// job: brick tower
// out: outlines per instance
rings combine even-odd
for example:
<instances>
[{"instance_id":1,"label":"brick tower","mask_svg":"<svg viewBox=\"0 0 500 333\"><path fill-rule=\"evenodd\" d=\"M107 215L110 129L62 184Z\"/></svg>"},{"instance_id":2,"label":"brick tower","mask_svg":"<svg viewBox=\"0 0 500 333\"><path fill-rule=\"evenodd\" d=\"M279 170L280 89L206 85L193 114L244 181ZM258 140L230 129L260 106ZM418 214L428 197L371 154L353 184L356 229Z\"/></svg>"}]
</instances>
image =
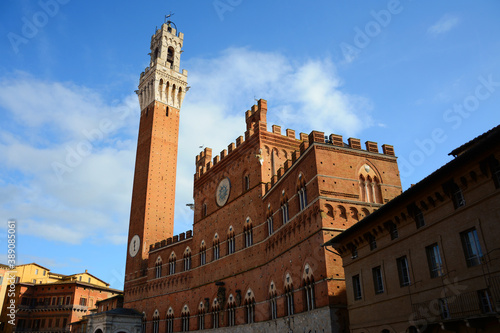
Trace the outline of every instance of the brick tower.
<instances>
[{"instance_id":1,"label":"brick tower","mask_svg":"<svg viewBox=\"0 0 500 333\"><path fill-rule=\"evenodd\" d=\"M126 281L143 275L147 264L145 260L148 256L149 245L173 235L176 173L180 110L187 87L187 70L179 71L181 50L183 45L183 33L177 33L175 26L170 21L162 25L151 38L151 54L150 66L141 73L139 85L137 92L141 110L130 218L126 271Z\"/></svg>"}]
</instances>

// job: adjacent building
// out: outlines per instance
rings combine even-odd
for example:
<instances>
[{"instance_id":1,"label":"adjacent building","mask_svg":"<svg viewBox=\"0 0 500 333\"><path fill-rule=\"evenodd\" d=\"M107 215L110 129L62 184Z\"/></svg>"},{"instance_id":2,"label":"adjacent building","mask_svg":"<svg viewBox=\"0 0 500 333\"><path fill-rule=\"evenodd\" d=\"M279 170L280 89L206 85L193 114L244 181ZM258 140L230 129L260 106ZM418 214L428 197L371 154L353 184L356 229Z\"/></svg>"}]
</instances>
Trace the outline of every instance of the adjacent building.
<instances>
[{"instance_id":1,"label":"adjacent building","mask_svg":"<svg viewBox=\"0 0 500 333\"><path fill-rule=\"evenodd\" d=\"M4 297L4 309L1 315L1 332L40 332L44 331L59 332L69 332L69 324L80 319L98 306L97 302L122 293L121 291L110 288L109 284L86 272L70 275L57 274L42 266L35 263L16 266L14 271L16 275L15 282L15 301L17 312L15 318L15 326L9 324L5 305L12 297Z\"/></svg>"},{"instance_id":2,"label":"adjacent building","mask_svg":"<svg viewBox=\"0 0 500 333\"><path fill-rule=\"evenodd\" d=\"M335 248L342 260L345 271L350 327L352 333L385 332L500 332L500 125L453 151L454 159L361 221L327 242L325 246Z\"/></svg>"},{"instance_id":3,"label":"adjacent building","mask_svg":"<svg viewBox=\"0 0 500 333\"><path fill-rule=\"evenodd\" d=\"M82 320L71 323L71 333L142 333L143 327L143 314L133 309L127 309L123 308L123 294L118 294L118 295L96 302L96 308L92 311L93 313L84 316Z\"/></svg>"},{"instance_id":4,"label":"adjacent building","mask_svg":"<svg viewBox=\"0 0 500 333\"><path fill-rule=\"evenodd\" d=\"M178 235L173 235L178 133L182 102L187 90L187 71L179 69L184 36L168 21L151 37L151 63L140 76L138 95L141 109L136 163L132 198L124 292L124 307L143 313L143 332L151 333L166 332L218 330L225 332L345 332L348 328L344 276L339 258L320 245L370 214L401 193L399 174L393 147L385 144L380 152L377 142L367 141L364 150L359 139L351 138L344 142L342 136L315 131L297 134L291 129L282 130L277 124L268 129L266 100L261 100L245 113L246 132L217 155L208 147L196 157L193 193L194 199L194 229Z\"/></svg>"}]
</instances>

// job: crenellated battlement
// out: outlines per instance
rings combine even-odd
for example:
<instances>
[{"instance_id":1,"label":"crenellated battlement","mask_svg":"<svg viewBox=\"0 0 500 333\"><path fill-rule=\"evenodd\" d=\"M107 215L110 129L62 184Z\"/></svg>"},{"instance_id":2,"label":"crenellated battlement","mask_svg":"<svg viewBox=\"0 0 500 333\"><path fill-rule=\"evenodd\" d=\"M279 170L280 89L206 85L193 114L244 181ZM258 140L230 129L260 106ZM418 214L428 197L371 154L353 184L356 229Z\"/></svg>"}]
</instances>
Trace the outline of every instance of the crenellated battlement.
<instances>
[{"instance_id":1,"label":"crenellated battlement","mask_svg":"<svg viewBox=\"0 0 500 333\"><path fill-rule=\"evenodd\" d=\"M195 180L197 180L212 168L225 159L240 147L244 142L257 133L266 133L301 142L298 150L293 153L290 162L285 163L285 166L277 170L277 175L274 176L269 184L274 185L274 180L277 176L276 182L308 148L314 143L328 144L333 146L365 151L372 153L379 153L378 142L368 141L365 142L365 150L362 147L360 139L354 138L348 138L347 143L343 143L343 136L336 134L332 134L325 136L324 132L313 131L309 134L305 133L300 133L298 138L296 138L296 131L292 129L286 129L285 134L282 134L281 126L277 125L272 125L271 132L267 132L267 100L260 99L257 104L252 106L251 109L246 111L245 114L247 129L245 133L245 137L241 136L236 139L236 143L233 142L229 144L227 149L222 150L219 155L212 158L212 148L206 148L196 156L196 169ZM384 144L382 147L382 154L391 156L395 156L393 146Z\"/></svg>"},{"instance_id":2,"label":"crenellated battlement","mask_svg":"<svg viewBox=\"0 0 500 333\"><path fill-rule=\"evenodd\" d=\"M161 248L167 247L178 243L191 238L193 237L193 230L189 230L184 233L181 233L178 235L173 236L161 241L162 242L157 242L154 244L150 244L149 252L151 252L157 250Z\"/></svg>"},{"instance_id":3,"label":"crenellated battlement","mask_svg":"<svg viewBox=\"0 0 500 333\"><path fill-rule=\"evenodd\" d=\"M386 144L382 145L382 154L379 151L377 142L370 141L366 141L365 144L366 149L362 149L360 139L354 138L348 138L348 143L344 143L342 135L334 134L330 134L329 136L325 136L324 132L313 131L308 135L304 133L300 133L300 138L302 142L299 149L293 152L290 159L286 161L282 167L277 170L277 174L272 177L270 182L266 183L265 188L266 195L273 187L287 172L308 149L312 145L315 143L319 143L344 148L391 156L395 156L393 145L388 145ZM280 134L280 127L273 124L273 134ZM287 130L287 135L288 137L292 130Z\"/></svg>"}]
</instances>

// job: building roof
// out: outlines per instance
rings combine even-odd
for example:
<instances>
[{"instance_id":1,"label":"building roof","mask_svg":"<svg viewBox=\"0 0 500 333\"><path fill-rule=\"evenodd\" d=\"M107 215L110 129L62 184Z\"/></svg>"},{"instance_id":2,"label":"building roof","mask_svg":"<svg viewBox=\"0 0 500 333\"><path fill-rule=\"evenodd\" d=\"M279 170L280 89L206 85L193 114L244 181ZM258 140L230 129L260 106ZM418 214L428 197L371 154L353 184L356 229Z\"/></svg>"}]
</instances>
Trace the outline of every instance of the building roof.
<instances>
[{"instance_id":1,"label":"building roof","mask_svg":"<svg viewBox=\"0 0 500 333\"><path fill-rule=\"evenodd\" d=\"M123 300L123 294L117 294L117 295L104 299L97 301L96 304L97 305L101 303L109 301L116 298L117 299L122 298Z\"/></svg>"},{"instance_id":2,"label":"building roof","mask_svg":"<svg viewBox=\"0 0 500 333\"><path fill-rule=\"evenodd\" d=\"M16 267L26 266L33 265L37 266L44 269L48 271L49 271L51 270L47 268L36 263L30 263L26 264L16 265Z\"/></svg>"},{"instance_id":3,"label":"building roof","mask_svg":"<svg viewBox=\"0 0 500 333\"><path fill-rule=\"evenodd\" d=\"M380 217L402 204L410 200L419 193L426 190L430 186L434 185L443 179L449 177L456 168L473 160L477 156L494 146L500 144L500 125L499 125L452 151L449 155L456 154L456 158L446 164L432 173L416 184L412 186L404 192L390 201L343 232L323 244L322 246L331 246L336 247L341 241L374 222Z\"/></svg>"},{"instance_id":4,"label":"building roof","mask_svg":"<svg viewBox=\"0 0 500 333\"><path fill-rule=\"evenodd\" d=\"M64 276L64 279L67 279L75 276L82 275L86 274L99 281L100 281L108 286L109 286L109 283L106 282L89 273L86 271L82 273L78 273Z\"/></svg>"},{"instance_id":5,"label":"building roof","mask_svg":"<svg viewBox=\"0 0 500 333\"><path fill-rule=\"evenodd\" d=\"M76 284L81 285L88 288L99 289L100 289L121 294L123 293L123 291L105 286L98 285L81 281L73 280L61 280L57 281L47 283L39 284L38 284L30 282L20 282L16 284L38 287L48 287L56 285L63 285Z\"/></svg>"},{"instance_id":6,"label":"building roof","mask_svg":"<svg viewBox=\"0 0 500 333\"><path fill-rule=\"evenodd\" d=\"M458 147L448 154L448 155L452 155L456 157L461 154L475 145L480 144L486 140L492 135L495 135L500 129L500 125L497 126L482 134L462 145Z\"/></svg>"}]
</instances>

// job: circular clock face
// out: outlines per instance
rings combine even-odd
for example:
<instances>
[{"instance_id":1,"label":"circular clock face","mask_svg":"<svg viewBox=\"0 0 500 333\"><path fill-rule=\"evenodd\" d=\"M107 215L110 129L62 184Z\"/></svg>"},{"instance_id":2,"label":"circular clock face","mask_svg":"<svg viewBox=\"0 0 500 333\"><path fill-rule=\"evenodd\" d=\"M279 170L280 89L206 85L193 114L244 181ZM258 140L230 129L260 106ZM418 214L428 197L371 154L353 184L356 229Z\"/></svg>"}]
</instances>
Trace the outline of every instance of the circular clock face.
<instances>
[{"instance_id":1,"label":"circular clock face","mask_svg":"<svg viewBox=\"0 0 500 333\"><path fill-rule=\"evenodd\" d=\"M129 253L131 257L135 257L139 251L140 247L140 237L137 235L135 235L131 240L131 241L129 245Z\"/></svg>"},{"instance_id":2,"label":"circular clock face","mask_svg":"<svg viewBox=\"0 0 500 333\"><path fill-rule=\"evenodd\" d=\"M227 201L229 197L230 191L230 182L228 178L223 178L225 179L222 179L217 187L216 192L216 201L218 206L221 207L226 204Z\"/></svg>"}]
</instances>

